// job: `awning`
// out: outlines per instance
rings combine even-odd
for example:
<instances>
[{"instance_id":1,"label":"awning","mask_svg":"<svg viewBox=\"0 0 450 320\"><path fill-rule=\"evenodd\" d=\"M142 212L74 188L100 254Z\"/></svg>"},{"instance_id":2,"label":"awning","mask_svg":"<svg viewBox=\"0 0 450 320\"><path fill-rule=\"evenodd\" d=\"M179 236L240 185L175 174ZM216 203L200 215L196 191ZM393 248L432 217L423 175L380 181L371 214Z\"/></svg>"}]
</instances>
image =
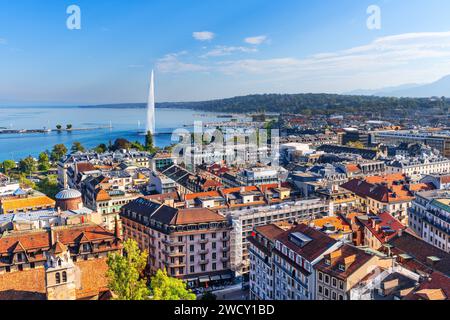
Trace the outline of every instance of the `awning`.
<instances>
[{"instance_id":1,"label":"awning","mask_svg":"<svg viewBox=\"0 0 450 320\"><path fill-rule=\"evenodd\" d=\"M199 282L202 283L209 282L210 280L209 276L203 276L199 278Z\"/></svg>"},{"instance_id":2,"label":"awning","mask_svg":"<svg viewBox=\"0 0 450 320\"><path fill-rule=\"evenodd\" d=\"M224 274L226 275L222 275L221 278L223 280L232 279L232 275L230 274Z\"/></svg>"},{"instance_id":3,"label":"awning","mask_svg":"<svg viewBox=\"0 0 450 320\"><path fill-rule=\"evenodd\" d=\"M196 281L199 279L197 278L188 278L184 280L187 282L191 282Z\"/></svg>"},{"instance_id":4,"label":"awning","mask_svg":"<svg viewBox=\"0 0 450 320\"><path fill-rule=\"evenodd\" d=\"M216 276L211 276L211 281L214 281L221 280L221 276L219 275L214 275Z\"/></svg>"}]
</instances>

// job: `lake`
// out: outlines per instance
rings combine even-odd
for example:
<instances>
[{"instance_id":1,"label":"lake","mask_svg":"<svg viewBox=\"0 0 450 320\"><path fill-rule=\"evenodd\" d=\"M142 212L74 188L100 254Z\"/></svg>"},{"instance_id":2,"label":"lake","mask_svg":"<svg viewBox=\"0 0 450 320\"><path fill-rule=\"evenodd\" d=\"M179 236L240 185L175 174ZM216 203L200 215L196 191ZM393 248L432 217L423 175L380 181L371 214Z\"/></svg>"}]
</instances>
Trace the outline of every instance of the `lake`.
<instances>
[{"instance_id":1,"label":"lake","mask_svg":"<svg viewBox=\"0 0 450 320\"><path fill-rule=\"evenodd\" d=\"M16 108L0 107L0 128L15 129L40 129L47 128L54 129L59 123L64 129L67 124L72 124L74 128L97 128L112 125L112 128L98 129L85 131L38 133L14 134L0 134L0 161L7 159L19 160L29 155L37 157L40 152L51 149L56 144L64 144L70 149L73 142L78 141L89 149L103 143L107 144L119 137L132 141L144 142L145 138L142 134L145 130L146 109L132 108L117 109L113 108L83 108L73 107L49 108L27 107ZM173 109L157 108L156 113L156 132L164 133L155 136L155 145L163 147L171 144L171 132L175 129L193 125L194 121L221 121L217 114L185 109Z\"/></svg>"}]
</instances>

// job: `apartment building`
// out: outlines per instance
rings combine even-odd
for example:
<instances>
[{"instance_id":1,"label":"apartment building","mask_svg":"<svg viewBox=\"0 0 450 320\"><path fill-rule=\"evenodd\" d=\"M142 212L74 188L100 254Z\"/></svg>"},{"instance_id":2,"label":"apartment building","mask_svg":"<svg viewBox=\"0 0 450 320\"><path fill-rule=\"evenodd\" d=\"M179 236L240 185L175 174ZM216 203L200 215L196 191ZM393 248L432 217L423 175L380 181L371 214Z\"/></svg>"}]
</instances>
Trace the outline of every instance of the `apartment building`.
<instances>
[{"instance_id":1,"label":"apartment building","mask_svg":"<svg viewBox=\"0 0 450 320\"><path fill-rule=\"evenodd\" d=\"M409 227L422 239L428 243L450 254L450 192L446 190L435 190L431 191L418 193L409 210Z\"/></svg>"},{"instance_id":2,"label":"apartment building","mask_svg":"<svg viewBox=\"0 0 450 320\"><path fill-rule=\"evenodd\" d=\"M124 235L124 239L133 239L137 241L141 249L149 253L149 265L151 272L155 273L158 269L166 269L171 276L184 279L192 286L197 286L207 283L231 277L230 264L230 240L231 224L221 215L208 209L177 209L143 198L139 198L123 206L121 214Z\"/></svg>"},{"instance_id":3,"label":"apartment building","mask_svg":"<svg viewBox=\"0 0 450 320\"><path fill-rule=\"evenodd\" d=\"M274 271L275 278L274 283L274 296L275 300L316 300L316 276L315 267L325 256L341 247L342 243L331 238L319 231L306 225L302 224L282 233L275 238L275 247L273 251Z\"/></svg>"},{"instance_id":4,"label":"apartment building","mask_svg":"<svg viewBox=\"0 0 450 320\"><path fill-rule=\"evenodd\" d=\"M248 237L249 245L248 251L249 251L250 268L249 273L249 294L250 300L274 300L274 285L275 281L273 261L273 257L272 253L275 247L275 238L285 231L290 229L293 225L286 223L275 223L262 226L256 227L252 236Z\"/></svg>"},{"instance_id":5,"label":"apartment building","mask_svg":"<svg viewBox=\"0 0 450 320\"><path fill-rule=\"evenodd\" d=\"M383 212L377 215L362 216L358 216L356 219L361 223L363 227L364 245L372 249L378 250L384 246L387 242L398 234L402 234L401 233L408 228L400 222L387 212Z\"/></svg>"},{"instance_id":6,"label":"apartment building","mask_svg":"<svg viewBox=\"0 0 450 320\"><path fill-rule=\"evenodd\" d=\"M380 267L389 268L392 264L392 259L381 257L372 253L369 253L353 246L345 244L338 249L324 256L322 260L315 265L316 275L316 300L352 300L351 290L376 269Z\"/></svg>"},{"instance_id":7,"label":"apartment building","mask_svg":"<svg viewBox=\"0 0 450 320\"><path fill-rule=\"evenodd\" d=\"M250 266L248 247L249 244L248 239L255 227L278 222L284 222L307 221L328 215L329 211L329 205L325 201L318 199L308 199L310 200L292 201L287 201L271 205L264 204L259 206L244 206L219 210L221 214L227 217L233 226L233 230L231 234L230 252L231 256L231 268L239 275L248 274Z\"/></svg>"},{"instance_id":8,"label":"apartment building","mask_svg":"<svg viewBox=\"0 0 450 320\"><path fill-rule=\"evenodd\" d=\"M373 133L373 143L380 143L386 145L399 145L402 143L418 143L426 145L435 149L439 151L442 156L446 157L450 157L450 133L447 131L436 132L402 130L404 131L377 131Z\"/></svg>"},{"instance_id":9,"label":"apartment building","mask_svg":"<svg viewBox=\"0 0 450 320\"><path fill-rule=\"evenodd\" d=\"M433 156L431 157L409 158L398 159L387 163L387 173L397 173L404 174L410 177L426 175L437 174L442 174L450 172L450 162L449 158Z\"/></svg>"},{"instance_id":10,"label":"apartment building","mask_svg":"<svg viewBox=\"0 0 450 320\"><path fill-rule=\"evenodd\" d=\"M362 212L371 213L388 212L407 226L408 222L408 215L407 211L414 199L415 192L429 190L433 188L431 185L422 183L412 183L404 174L391 174L382 176L371 176L364 179L352 179L340 187L351 192L356 196L356 200L355 204L358 210Z\"/></svg>"}]
</instances>

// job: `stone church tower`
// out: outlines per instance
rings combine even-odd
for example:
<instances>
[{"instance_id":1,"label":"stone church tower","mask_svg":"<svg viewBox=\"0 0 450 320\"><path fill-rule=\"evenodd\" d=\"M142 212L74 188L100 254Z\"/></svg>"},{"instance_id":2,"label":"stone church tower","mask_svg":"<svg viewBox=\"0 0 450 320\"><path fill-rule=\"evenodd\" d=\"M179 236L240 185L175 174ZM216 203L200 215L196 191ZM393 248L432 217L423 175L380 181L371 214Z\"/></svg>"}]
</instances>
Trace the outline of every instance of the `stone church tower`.
<instances>
[{"instance_id":1,"label":"stone church tower","mask_svg":"<svg viewBox=\"0 0 450 320\"><path fill-rule=\"evenodd\" d=\"M55 242L47 255L47 261L45 267L46 289L48 300L76 300L76 269L73 260L71 259L69 250L64 244L60 242L57 236L57 238L51 240ZM54 231L51 229L51 237L54 238Z\"/></svg>"}]
</instances>

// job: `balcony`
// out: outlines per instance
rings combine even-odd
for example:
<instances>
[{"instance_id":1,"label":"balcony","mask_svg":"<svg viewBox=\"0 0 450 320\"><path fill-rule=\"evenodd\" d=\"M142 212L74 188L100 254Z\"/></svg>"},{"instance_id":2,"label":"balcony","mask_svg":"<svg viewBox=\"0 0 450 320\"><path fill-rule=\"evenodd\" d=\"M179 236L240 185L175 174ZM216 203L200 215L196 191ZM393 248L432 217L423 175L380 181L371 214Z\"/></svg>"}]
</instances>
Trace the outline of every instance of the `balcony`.
<instances>
[{"instance_id":1,"label":"balcony","mask_svg":"<svg viewBox=\"0 0 450 320\"><path fill-rule=\"evenodd\" d=\"M222 237L221 241L229 241L230 240L230 236L226 236L228 237Z\"/></svg>"},{"instance_id":2,"label":"balcony","mask_svg":"<svg viewBox=\"0 0 450 320\"><path fill-rule=\"evenodd\" d=\"M227 252L231 249L228 247L223 247L222 250L222 252Z\"/></svg>"},{"instance_id":3,"label":"balcony","mask_svg":"<svg viewBox=\"0 0 450 320\"><path fill-rule=\"evenodd\" d=\"M173 240L163 239L162 241L163 243L168 245L171 246L185 245L185 243L183 242L181 242L177 240Z\"/></svg>"},{"instance_id":4,"label":"balcony","mask_svg":"<svg viewBox=\"0 0 450 320\"><path fill-rule=\"evenodd\" d=\"M172 263L165 261L164 264L167 268L171 268L186 267L186 263L182 262L183 263L177 262Z\"/></svg>"},{"instance_id":5,"label":"balcony","mask_svg":"<svg viewBox=\"0 0 450 320\"><path fill-rule=\"evenodd\" d=\"M197 254L200 255L205 254L205 255L209 253L209 249L203 249L205 250L201 250L197 251Z\"/></svg>"},{"instance_id":6,"label":"balcony","mask_svg":"<svg viewBox=\"0 0 450 320\"><path fill-rule=\"evenodd\" d=\"M177 257L184 256L187 254L181 251L172 251L174 252L170 252L169 255L171 257Z\"/></svg>"},{"instance_id":7,"label":"balcony","mask_svg":"<svg viewBox=\"0 0 450 320\"><path fill-rule=\"evenodd\" d=\"M222 257L221 260L221 262L228 262L229 260L229 258L227 257Z\"/></svg>"},{"instance_id":8,"label":"balcony","mask_svg":"<svg viewBox=\"0 0 450 320\"><path fill-rule=\"evenodd\" d=\"M207 259L199 261L200 266L201 265L204 265L209 263L209 261L210 260Z\"/></svg>"},{"instance_id":9,"label":"balcony","mask_svg":"<svg viewBox=\"0 0 450 320\"><path fill-rule=\"evenodd\" d=\"M209 239L201 239L197 241L199 242L197 243L204 244L205 244L209 242Z\"/></svg>"}]
</instances>

